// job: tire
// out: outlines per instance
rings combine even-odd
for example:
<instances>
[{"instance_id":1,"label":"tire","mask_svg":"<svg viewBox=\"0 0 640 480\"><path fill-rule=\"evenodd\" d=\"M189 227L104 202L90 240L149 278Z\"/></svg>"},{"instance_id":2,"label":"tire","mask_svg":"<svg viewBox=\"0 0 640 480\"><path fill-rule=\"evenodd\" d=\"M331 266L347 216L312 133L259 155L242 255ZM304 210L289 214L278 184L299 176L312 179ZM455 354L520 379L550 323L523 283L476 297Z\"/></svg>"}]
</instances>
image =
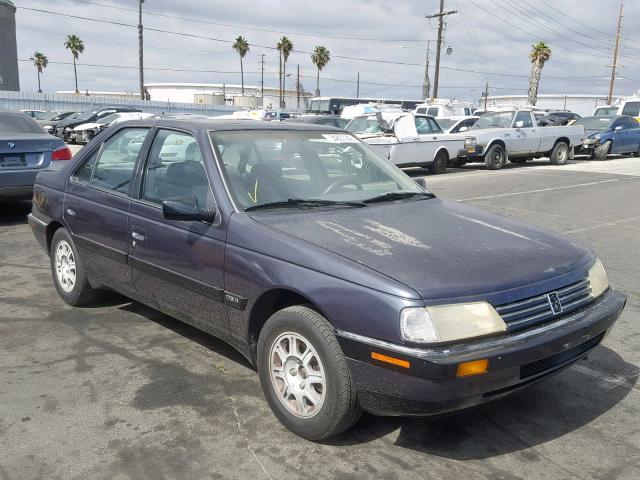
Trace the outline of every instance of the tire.
<instances>
[{"instance_id":1,"label":"tire","mask_svg":"<svg viewBox=\"0 0 640 480\"><path fill-rule=\"evenodd\" d=\"M298 436L314 441L320 441L346 431L358 420L362 409L358 406L356 390L346 359L328 321L316 311L306 306L292 306L279 311L272 315L264 326L259 336L257 358L259 377L266 398L273 412L283 425ZM324 383L311 381L312 377L323 378ZM310 352L308 358L303 357L305 352ZM295 349L291 349L292 344L296 345Z\"/></svg>"},{"instance_id":2,"label":"tire","mask_svg":"<svg viewBox=\"0 0 640 480\"><path fill-rule=\"evenodd\" d=\"M500 169L504 165L506 156L504 147L499 144L493 144L486 153L484 157L485 164L487 169L492 170L496 170Z\"/></svg>"},{"instance_id":3,"label":"tire","mask_svg":"<svg viewBox=\"0 0 640 480\"><path fill-rule=\"evenodd\" d=\"M640 157L640 144L636 152L633 153L634 157Z\"/></svg>"},{"instance_id":4,"label":"tire","mask_svg":"<svg viewBox=\"0 0 640 480\"><path fill-rule=\"evenodd\" d=\"M510 163L518 164L522 164L526 163L529 159L528 157L518 157L514 158L510 157L509 160Z\"/></svg>"},{"instance_id":5,"label":"tire","mask_svg":"<svg viewBox=\"0 0 640 480\"><path fill-rule=\"evenodd\" d=\"M55 233L52 239L50 253L50 262L53 280L55 287L59 294L66 303L73 306L78 306L86 304L92 301L96 298L96 293L90 285L85 273L82 262L80 258L76 247L70 235L66 229L60 227Z\"/></svg>"},{"instance_id":6,"label":"tire","mask_svg":"<svg viewBox=\"0 0 640 480\"><path fill-rule=\"evenodd\" d=\"M444 151L437 152L437 154L433 162L430 167L430 172L435 175L436 174L441 174L446 172L448 161L449 161L448 156Z\"/></svg>"},{"instance_id":7,"label":"tire","mask_svg":"<svg viewBox=\"0 0 640 480\"><path fill-rule=\"evenodd\" d=\"M607 156L611 150L612 145L611 141L606 141L603 145L599 146L594 149L594 156L595 160L599 161L603 161L607 159Z\"/></svg>"},{"instance_id":8,"label":"tire","mask_svg":"<svg viewBox=\"0 0 640 480\"><path fill-rule=\"evenodd\" d=\"M550 157L550 163L554 165L565 165L569 159L570 153L570 148L568 144L559 140L554 146L551 152Z\"/></svg>"}]
</instances>

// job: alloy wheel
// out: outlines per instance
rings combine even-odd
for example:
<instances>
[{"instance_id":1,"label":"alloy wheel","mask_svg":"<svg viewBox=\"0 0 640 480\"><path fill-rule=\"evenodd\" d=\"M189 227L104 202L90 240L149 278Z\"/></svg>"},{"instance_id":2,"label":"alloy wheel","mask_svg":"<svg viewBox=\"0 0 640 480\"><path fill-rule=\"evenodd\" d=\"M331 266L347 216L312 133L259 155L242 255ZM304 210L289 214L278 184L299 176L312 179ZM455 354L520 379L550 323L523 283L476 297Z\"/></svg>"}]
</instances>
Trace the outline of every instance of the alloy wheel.
<instances>
[{"instance_id":1,"label":"alloy wheel","mask_svg":"<svg viewBox=\"0 0 640 480\"><path fill-rule=\"evenodd\" d=\"M76 284L76 263L74 254L72 248L66 241L62 240L56 245L55 260L55 270L58 283L64 292L68 293L72 292Z\"/></svg>"}]
</instances>

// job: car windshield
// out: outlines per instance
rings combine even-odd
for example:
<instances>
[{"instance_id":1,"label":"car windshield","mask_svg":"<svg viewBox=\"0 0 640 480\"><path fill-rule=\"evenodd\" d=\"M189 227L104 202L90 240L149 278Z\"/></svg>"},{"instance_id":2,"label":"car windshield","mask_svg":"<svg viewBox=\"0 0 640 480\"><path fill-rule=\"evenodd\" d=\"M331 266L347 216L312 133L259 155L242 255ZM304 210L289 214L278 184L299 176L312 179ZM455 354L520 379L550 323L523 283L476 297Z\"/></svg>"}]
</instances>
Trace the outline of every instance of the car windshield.
<instances>
[{"instance_id":1,"label":"car windshield","mask_svg":"<svg viewBox=\"0 0 640 480\"><path fill-rule=\"evenodd\" d=\"M95 111L86 111L79 114L75 117L72 119L80 121L84 120L88 120L93 117L96 113Z\"/></svg>"},{"instance_id":2,"label":"car windshield","mask_svg":"<svg viewBox=\"0 0 640 480\"><path fill-rule=\"evenodd\" d=\"M452 127L458 122L458 120L441 118L438 118L437 121L438 125L440 126L443 131L447 130Z\"/></svg>"},{"instance_id":3,"label":"car windshield","mask_svg":"<svg viewBox=\"0 0 640 480\"><path fill-rule=\"evenodd\" d=\"M121 114L117 113L113 113L100 119L99 123L106 124L108 124L121 117Z\"/></svg>"},{"instance_id":4,"label":"car windshield","mask_svg":"<svg viewBox=\"0 0 640 480\"><path fill-rule=\"evenodd\" d=\"M597 109L594 113L594 116L607 116L614 115L617 113L618 107L602 107Z\"/></svg>"},{"instance_id":5,"label":"car windshield","mask_svg":"<svg viewBox=\"0 0 640 480\"><path fill-rule=\"evenodd\" d=\"M230 191L238 208L243 210L277 202L299 207L301 201L313 202L325 206L342 202L359 202L390 193L389 200L395 200L394 193L404 193L408 198L425 194L423 190L411 179L371 148L350 134L325 131L293 130L212 131L211 136L222 164Z\"/></svg>"},{"instance_id":6,"label":"car windshield","mask_svg":"<svg viewBox=\"0 0 640 480\"><path fill-rule=\"evenodd\" d=\"M370 133L384 133L384 129L382 124L378 120L374 115L370 117L358 117L354 119L346 126L346 130L350 132L359 134Z\"/></svg>"},{"instance_id":7,"label":"car windshield","mask_svg":"<svg viewBox=\"0 0 640 480\"><path fill-rule=\"evenodd\" d=\"M585 130L593 130L604 131L608 130L617 117L597 116L590 117L584 117L576 121L573 125L580 125L584 126Z\"/></svg>"},{"instance_id":8,"label":"car windshield","mask_svg":"<svg viewBox=\"0 0 640 480\"><path fill-rule=\"evenodd\" d=\"M496 128L507 128L511 126L515 111L506 111L504 112L494 112L485 114L481 116L475 124L470 128L477 130L477 129Z\"/></svg>"},{"instance_id":9,"label":"car windshield","mask_svg":"<svg viewBox=\"0 0 640 480\"><path fill-rule=\"evenodd\" d=\"M44 112L37 114L34 118L37 120L51 120L55 118L55 117L59 115L59 112Z\"/></svg>"},{"instance_id":10,"label":"car windshield","mask_svg":"<svg viewBox=\"0 0 640 480\"><path fill-rule=\"evenodd\" d=\"M30 117L24 114L17 113L1 114L0 112L0 134L17 134L30 133L39 134L44 133L44 130Z\"/></svg>"}]
</instances>

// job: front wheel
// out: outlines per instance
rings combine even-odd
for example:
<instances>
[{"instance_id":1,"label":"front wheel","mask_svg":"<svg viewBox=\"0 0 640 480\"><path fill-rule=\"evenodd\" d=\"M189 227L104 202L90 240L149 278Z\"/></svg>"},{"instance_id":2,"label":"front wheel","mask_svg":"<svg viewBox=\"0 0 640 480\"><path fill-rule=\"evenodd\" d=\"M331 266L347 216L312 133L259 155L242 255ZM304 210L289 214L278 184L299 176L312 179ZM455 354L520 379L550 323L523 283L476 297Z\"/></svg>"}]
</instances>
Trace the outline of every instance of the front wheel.
<instances>
[{"instance_id":1,"label":"front wheel","mask_svg":"<svg viewBox=\"0 0 640 480\"><path fill-rule=\"evenodd\" d=\"M258 369L261 385L273 413L292 432L304 438L315 441L323 440L343 432L352 426L359 417L361 410L357 402L356 389L345 357L328 321L313 309L303 306L292 306L279 311L272 315L261 331L258 343Z\"/></svg>"},{"instance_id":2,"label":"front wheel","mask_svg":"<svg viewBox=\"0 0 640 480\"><path fill-rule=\"evenodd\" d=\"M487 169L492 170L496 170L500 169L504 165L506 156L504 147L498 144L493 144L486 153L484 157L485 164Z\"/></svg>"},{"instance_id":3,"label":"front wheel","mask_svg":"<svg viewBox=\"0 0 640 480\"><path fill-rule=\"evenodd\" d=\"M70 235L66 229L60 227L55 233L52 239L50 253L50 260L52 273L54 284L59 294L66 303L73 306L78 306L91 302L95 297L95 292L89 283L85 273L84 268L76 247Z\"/></svg>"},{"instance_id":4,"label":"front wheel","mask_svg":"<svg viewBox=\"0 0 640 480\"><path fill-rule=\"evenodd\" d=\"M447 167L448 161L448 155L443 151L437 152L437 154L430 168L430 172L433 174L440 174L445 173Z\"/></svg>"},{"instance_id":5,"label":"front wheel","mask_svg":"<svg viewBox=\"0 0 640 480\"><path fill-rule=\"evenodd\" d=\"M605 143L599 146L594 149L594 156L595 160L599 161L603 161L607 159L607 155L608 155L610 151L612 146L611 141L606 141Z\"/></svg>"},{"instance_id":6,"label":"front wheel","mask_svg":"<svg viewBox=\"0 0 640 480\"><path fill-rule=\"evenodd\" d=\"M569 158L569 145L564 142L557 142L554 147L551 153L550 158L550 163L554 165L565 165Z\"/></svg>"}]
</instances>

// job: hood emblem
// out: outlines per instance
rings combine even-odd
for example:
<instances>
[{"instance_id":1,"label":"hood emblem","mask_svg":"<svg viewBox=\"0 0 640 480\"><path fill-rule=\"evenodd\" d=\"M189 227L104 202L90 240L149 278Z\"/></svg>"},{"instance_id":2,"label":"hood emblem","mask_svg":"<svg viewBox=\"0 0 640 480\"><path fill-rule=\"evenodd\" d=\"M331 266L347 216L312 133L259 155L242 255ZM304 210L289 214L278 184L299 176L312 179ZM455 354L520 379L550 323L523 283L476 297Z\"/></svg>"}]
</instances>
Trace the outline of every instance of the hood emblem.
<instances>
[{"instance_id":1,"label":"hood emblem","mask_svg":"<svg viewBox=\"0 0 640 480\"><path fill-rule=\"evenodd\" d=\"M547 298L553 314L558 314L562 313L563 309L563 307L558 294L557 292L553 292L549 294L548 293Z\"/></svg>"},{"instance_id":2,"label":"hood emblem","mask_svg":"<svg viewBox=\"0 0 640 480\"><path fill-rule=\"evenodd\" d=\"M10 141L9 143L8 141L8 146L10 149L14 149L16 145L15 143Z\"/></svg>"}]
</instances>

